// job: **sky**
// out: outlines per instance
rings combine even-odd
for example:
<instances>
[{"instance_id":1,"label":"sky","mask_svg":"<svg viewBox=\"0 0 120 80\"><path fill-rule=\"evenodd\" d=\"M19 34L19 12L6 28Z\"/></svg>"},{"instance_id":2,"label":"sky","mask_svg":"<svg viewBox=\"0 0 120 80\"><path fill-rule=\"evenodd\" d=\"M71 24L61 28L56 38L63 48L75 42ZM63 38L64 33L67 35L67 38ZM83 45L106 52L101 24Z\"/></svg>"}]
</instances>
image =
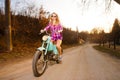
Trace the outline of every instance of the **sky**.
<instances>
[{"instance_id":1,"label":"sky","mask_svg":"<svg viewBox=\"0 0 120 80\"><path fill-rule=\"evenodd\" d=\"M110 10L106 12L105 9L105 5L104 1L106 0L98 0L98 2L93 2L96 0L88 0L86 1L91 1L90 3L88 2L90 4L85 4L88 6L84 6L80 1L82 0L26 0L30 5L35 4L35 6L36 8L37 9L39 9L43 4L43 8L47 11L52 12L50 13L55 12L58 14L58 15L60 19L62 25L63 25L68 28L70 28L74 30L76 30L76 27L78 27L79 31L88 31L90 32L93 28L98 27L103 28L105 32L109 32L111 29L113 25L115 18L118 18L120 21L120 4L119 6L116 2L112 1L111 5ZM27 7L22 1L25 1L23 0L11 0L11 4L12 10L14 10L21 11L24 7L24 10L26 6ZM21 2L16 8L16 2ZM4 0L0 0L0 2L4 2ZM37 11L37 10L36 11L36 14L40 13L38 12Z\"/></svg>"}]
</instances>

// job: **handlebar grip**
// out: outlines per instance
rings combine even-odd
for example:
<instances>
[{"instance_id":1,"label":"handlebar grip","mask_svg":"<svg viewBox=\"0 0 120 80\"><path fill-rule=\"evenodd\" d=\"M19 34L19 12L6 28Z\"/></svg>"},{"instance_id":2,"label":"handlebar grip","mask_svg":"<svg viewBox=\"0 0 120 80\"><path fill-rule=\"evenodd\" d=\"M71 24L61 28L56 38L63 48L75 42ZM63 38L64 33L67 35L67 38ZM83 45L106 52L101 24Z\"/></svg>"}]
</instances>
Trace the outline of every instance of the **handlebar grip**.
<instances>
[{"instance_id":1,"label":"handlebar grip","mask_svg":"<svg viewBox=\"0 0 120 80\"><path fill-rule=\"evenodd\" d=\"M41 32L37 34L39 35L43 34L41 33Z\"/></svg>"}]
</instances>

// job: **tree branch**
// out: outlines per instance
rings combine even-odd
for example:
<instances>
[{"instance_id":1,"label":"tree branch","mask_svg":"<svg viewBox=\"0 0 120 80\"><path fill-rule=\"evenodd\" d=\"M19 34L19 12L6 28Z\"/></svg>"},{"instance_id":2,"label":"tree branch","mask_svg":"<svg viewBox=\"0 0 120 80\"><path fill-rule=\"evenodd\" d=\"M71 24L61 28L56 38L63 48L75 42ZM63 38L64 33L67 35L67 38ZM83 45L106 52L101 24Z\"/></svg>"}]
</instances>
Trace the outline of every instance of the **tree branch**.
<instances>
[{"instance_id":1,"label":"tree branch","mask_svg":"<svg viewBox=\"0 0 120 80\"><path fill-rule=\"evenodd\" d=\"M120 0L114 0L114 1L120 5Z\"/></svg>"}]
</instances>

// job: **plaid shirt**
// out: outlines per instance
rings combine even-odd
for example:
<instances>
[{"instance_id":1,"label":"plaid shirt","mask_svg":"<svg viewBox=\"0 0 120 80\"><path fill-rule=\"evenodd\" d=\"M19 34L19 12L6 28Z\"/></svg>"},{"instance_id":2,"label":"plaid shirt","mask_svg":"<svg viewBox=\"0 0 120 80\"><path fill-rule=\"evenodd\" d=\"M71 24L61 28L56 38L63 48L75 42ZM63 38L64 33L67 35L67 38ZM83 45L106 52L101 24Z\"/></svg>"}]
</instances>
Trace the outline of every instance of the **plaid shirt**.
<instances>
[{"instance_id":1,"label":"plaid shirt","mask_svg":"<svg viewBox=\"0 0 120 80\"><path fill-rule=\"evenodd\" d=\"M63 28L60 24L56 25L48 24L45 28L44 30L50 30L51 32L51 36L52 40L56 41L56 40L60 39L61 41L63 38L61 32L57 32L64 29Z\"/></svg>"}]
</instances>

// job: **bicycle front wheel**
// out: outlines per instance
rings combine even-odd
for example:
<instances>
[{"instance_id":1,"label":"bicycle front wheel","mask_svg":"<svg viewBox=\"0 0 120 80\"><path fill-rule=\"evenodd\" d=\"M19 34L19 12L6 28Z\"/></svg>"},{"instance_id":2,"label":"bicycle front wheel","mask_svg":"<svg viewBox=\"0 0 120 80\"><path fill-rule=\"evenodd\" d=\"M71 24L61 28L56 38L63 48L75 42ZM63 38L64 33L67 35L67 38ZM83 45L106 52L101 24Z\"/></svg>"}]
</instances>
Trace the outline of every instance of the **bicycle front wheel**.
<instances>
[{"instance_id":1,"label":"bicycle front wheel","mask_svg":"<svg viewBox=\"0 0 120 80\"><path fill-rule=\"evenodd\" d=\"M32 65L33 73L35 77L38 77L42 75L45 71L47 66L47 62L44 60L44 56L42 52L40 51L36 51L36 53L34 55Z\"/></svg>"}]
</instances>

